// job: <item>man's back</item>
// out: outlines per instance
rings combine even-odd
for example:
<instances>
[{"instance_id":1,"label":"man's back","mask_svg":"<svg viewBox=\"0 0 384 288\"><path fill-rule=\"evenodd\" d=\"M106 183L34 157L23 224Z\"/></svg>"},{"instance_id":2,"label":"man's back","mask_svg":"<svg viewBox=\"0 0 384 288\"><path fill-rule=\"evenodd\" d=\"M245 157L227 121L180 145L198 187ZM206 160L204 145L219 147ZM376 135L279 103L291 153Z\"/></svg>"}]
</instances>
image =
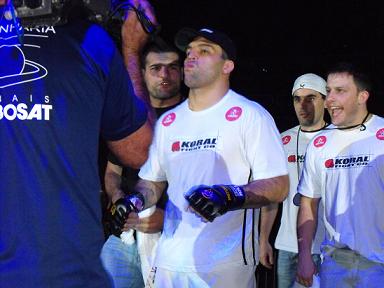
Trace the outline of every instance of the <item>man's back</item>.
<instances>
[{"instance_id":1,"label":"man's back","mask_svg":"<svg viewBox=\"0 0 384 288\"><path fill-rule=\"evenodd\" d=\"M0 235L0 284L9 287L76 287L108 287L108 280L97 258L103 242L100 215L97 151L100 126L104 137L111 140L119 139L140 127L145 120L145 113L142 120L136 122L126 118L122 125L119 115L137 105L135 98L127 95L132 91L121 59L106 33L99 26L82 23L75 23L70 25L24 30L24 47L4 44L4 39L0 39L0 51L12 51L1 59L11 68L0 78L2 118L0 125L0 146L3 152L0 168L2 179L0 186L0 225L3 231ZM19 65L18 72L14 65Z\"/></svg>"}]
</instances>

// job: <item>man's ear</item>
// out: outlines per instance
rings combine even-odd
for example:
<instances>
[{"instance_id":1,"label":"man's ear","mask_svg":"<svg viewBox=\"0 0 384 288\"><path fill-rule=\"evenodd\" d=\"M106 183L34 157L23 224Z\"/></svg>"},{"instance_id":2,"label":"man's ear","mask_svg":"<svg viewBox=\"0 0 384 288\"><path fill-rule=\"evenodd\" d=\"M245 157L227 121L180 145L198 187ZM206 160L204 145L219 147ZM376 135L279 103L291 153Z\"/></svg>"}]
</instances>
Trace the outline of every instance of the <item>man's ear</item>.
<instances>
[{"instance_id":1,"label":"man's ear","mask_svg":"<svg viewBox=\"0 0 384 288\"><path fill-rule=\"evenodd\" d=\"M225 62L223 66L223 73L226 74L230 74L234 69L234 62L231 60L225 60Z\"/></svg>"},{"instance_id":2,"label":"man's ear","mask_svg":"<svg viewBox=\"0 0 384 288\"><path fill-rule=\"evenodd\" d=\"M358 103L361 104L365 104L367 101L369 97L369 92L365 90L361 91L358 94Z\"/></svg>"}]
</instances>

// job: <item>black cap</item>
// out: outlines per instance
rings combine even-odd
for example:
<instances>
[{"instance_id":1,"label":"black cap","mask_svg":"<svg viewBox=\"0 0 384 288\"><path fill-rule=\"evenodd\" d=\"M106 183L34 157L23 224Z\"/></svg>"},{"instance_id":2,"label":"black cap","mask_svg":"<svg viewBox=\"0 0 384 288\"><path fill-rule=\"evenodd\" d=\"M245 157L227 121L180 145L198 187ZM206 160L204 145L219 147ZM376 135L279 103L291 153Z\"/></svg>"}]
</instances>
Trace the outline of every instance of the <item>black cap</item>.
<instances>
[{"instance_id":1,"label":"black cap","mask_svg":"<svg viewBox=\"0 0 384 288\"><path fill-rule=\"evenodd\" d=\"M229 59L234 61L236 58L236 48L232 40L225 34L219 31L205 28L198 30L199 31L189 28L183 28L178 31L175 37L175 44L180 50L185 51L189 43L193 41L197 37L201 37L205 38L214 43L220 46L227 54Z\"/></svg>"}]
</instances>

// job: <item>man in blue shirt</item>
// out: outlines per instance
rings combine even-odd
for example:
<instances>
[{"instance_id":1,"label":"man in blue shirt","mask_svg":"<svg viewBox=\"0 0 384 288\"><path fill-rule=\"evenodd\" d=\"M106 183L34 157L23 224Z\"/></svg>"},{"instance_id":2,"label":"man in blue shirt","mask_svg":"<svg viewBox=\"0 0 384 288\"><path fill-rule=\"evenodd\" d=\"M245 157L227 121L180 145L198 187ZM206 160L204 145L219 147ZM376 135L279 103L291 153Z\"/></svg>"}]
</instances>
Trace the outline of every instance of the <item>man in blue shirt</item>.
<instances>
[{"instance_id":1,"label":"man in blue shirt","mask_svg":"<svg viewBox=\"0 0 384 288\"><path fill-rule=\"evenodd\" d=\"M0 164L0 287L107 287L111 285L101 264L99 254L104 241L102 228L99 195L100 188L97 164L99 132L122 163L137 168L145 161L152 134L145 106L135 95L142 91L138 82L133 86L119 52L106 32L98 25L79 19L69 19L64 25L43 25L36 27L21 27L12 7L6 0L0 0L0 148L2 152ZM124 33L131 33L130 37L136 37L138 48L147 38L133 11L128 11ZM141 77L138 67L128 66L131 77ZM70 10L72 2L65 1L65 10ZM145 2L144 11L154 18ZM133 1L137 7L138 1Z\"/></svg>"}]
</instances>

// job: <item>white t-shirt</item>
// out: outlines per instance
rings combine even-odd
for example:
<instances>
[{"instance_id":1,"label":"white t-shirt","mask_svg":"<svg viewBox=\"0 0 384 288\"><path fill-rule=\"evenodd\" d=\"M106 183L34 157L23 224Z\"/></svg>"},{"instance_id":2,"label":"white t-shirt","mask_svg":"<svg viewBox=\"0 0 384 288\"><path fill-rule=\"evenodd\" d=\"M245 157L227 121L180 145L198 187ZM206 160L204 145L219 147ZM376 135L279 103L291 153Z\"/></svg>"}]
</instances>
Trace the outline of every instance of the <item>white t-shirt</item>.
<instances>
[{"instance_id":1,"label":"white t-shirt","mask_svg":"<svg viewBox=\"0 0 384 288\"><path fill-rule=\"evenodd\" d=\"M383 215L384 201L384 118L375 115L365 124L366 130L362 131L358 128L349 131L336 129L325 131L317 135L308 147L302 176L297 190L303 195L314 198L322 197L325 211L324 225L328 231L325 244L337 247L348 247L369 259L376 262L384 263L384 219Z\"/></svg>"},{"instance_id":2,"label":"white t-shirt","mask_svg":"<svg viewBox=\"0 0 384 288\"><path fill-rule=\"evenodd\" d=\"M274 120L266 110L255 102L249 100L229 89L227 94L215 105L205 110L196 112L189 109L187 100L160 118L156 125L154 140L151 146L149 158L138 175L143 179L154 181L168 181L168 191L169 200L166 206L164 228L159 244L155 262L156 266L175 271L210 271L224 265L244 265L242 249L242 241L244 241L244 253L247 263L253 265L258 258L257 247L257 235L258 210L254 214L252 209L231 211L217 218L211 223L203 223L196 215L185 211L186 201L182 195L192 187L198 185L230 184L243 185L252 180L269 178L287 174L287 167L281 142Z\"/></svg>"},{"instance_id":3,"label":"white t-shirt","mask_svg":"<svg viewBox=\"0 0 384 288\"><path fill-rule=\"evenodd\" d=\"M294 197L297 192L298 178L298 173L301 173L302 167L304 161L306 149L310 141L318 132L307 132L299 131L299 125L286 131L281 134L287 161L290 181L290 188L288 196L283 203L281 222L275 243L275 248L291 252L298 253L297 234L297 224L298 206L294 205L293 200ZM312 253L320 254L320 245L324 238L324 230L325 230L322 216L323 214L323 207L320 201L318 215L318 223L316 232L312 247Z\"/></svg>"}]
</instances>

